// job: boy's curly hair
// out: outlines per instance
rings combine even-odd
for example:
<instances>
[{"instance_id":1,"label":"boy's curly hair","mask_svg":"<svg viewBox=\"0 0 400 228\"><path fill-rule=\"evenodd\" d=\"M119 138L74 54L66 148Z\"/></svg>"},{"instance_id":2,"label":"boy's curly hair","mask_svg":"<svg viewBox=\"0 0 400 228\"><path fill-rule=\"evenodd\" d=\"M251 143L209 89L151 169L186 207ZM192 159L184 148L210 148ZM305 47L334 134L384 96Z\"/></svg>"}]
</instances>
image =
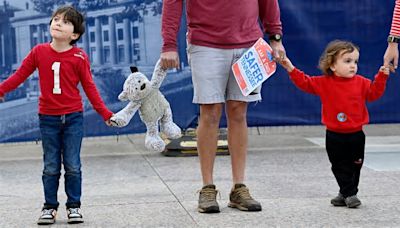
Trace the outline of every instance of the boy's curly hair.
<instances>
[{"instance_id":1,"label":"boy's curly hair","mask_svg":"<svg viewBox=\"0 0 400 228\"><path fill-rule=\"evenodd\" d=\"M50 20L50 24L55 16L62 14L64 14L64 20L66 20L72 23L74 27L74 33L79 34L79 36L76 40L72 40L70 43L71 45L76 43L84 33L85 32L84 17L81 13L71 6L61 6L53 13Z\"/></svg>"},{"instance_id":2,"label":"boy's curly hair","mask_svg":"<svg viewBox=\"0 0 400 228\"><path fill-rule=\"evenodd\" d=\"M329 43L325 49L319 60L319 69L326 75L333 75L333 71L330 68L335 62L340 54L340 56L347 53L351 53L355 50L359 51L359 47L352 43L352 42L340 40L334 40Z\"/></svg>"}]
</instances>

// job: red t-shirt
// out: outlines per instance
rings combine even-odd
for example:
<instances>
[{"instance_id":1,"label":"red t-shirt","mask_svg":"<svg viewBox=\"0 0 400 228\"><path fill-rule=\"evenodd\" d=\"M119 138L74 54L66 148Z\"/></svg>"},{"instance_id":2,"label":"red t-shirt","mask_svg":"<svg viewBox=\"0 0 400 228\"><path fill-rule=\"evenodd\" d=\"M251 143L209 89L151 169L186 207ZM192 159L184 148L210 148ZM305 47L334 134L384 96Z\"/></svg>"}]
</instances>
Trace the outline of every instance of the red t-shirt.
<instances>
[{"instance_id":1,"label":"red t-shirt","mask_svg":"<svg viewBox=\"0 0 400 228\"><path fill-rule=\"evenodd\" d=\"M93 81L89 61L86 54L80 48L74 47L67 51L59 53L52 49L49 43L36 45L23 61L19 69L5 81L0 84L0 96L4 96L4 94L16 88L22 83L37 69L39 73L40 88L41 94L39 98L39 113L49 115L61 115L79 111L83 111L82 99L78 87L80 82L90 102L96 111L101 115L104 120L108 120L112 116L112 112L104 104ZM59 85L57 85L57 78L59 78ZM61 89L61 92L57 91L57 88Z\"/></svg>"},{"instance_id":2,"label":"red t-shirt","mask_svg":"<svg viewBox=\"0 0 400 228\"><path fill-rule=\"evenodd\" d=\"M219 48L225 48L229 49L236 48L246 48L251 46L258 38L263 37L263 32L259 26L259 18L267 34L282 34L282 27L280 19L280 14L279 5L277 0L231 0L227 1L209 0L187 0L186 4L188 32L187 36L189 43L197 45ZM177 50L177 38L183 6L183 0L163 0L162 19L162 31L163 43L162 52Z\"/></svg>"},{"instance_id":3,"label":"red t-shirt","mask_svg":"<svg viewBox=\"0 0 400 228\"><path fill-rule=\"evenodd\" d=\"M289 75L294 84L303 91L319 96L322 104L322 123L326 125L327 129L335 132L344 133L351 133L361 130L363 125L367 124L369 121L368 111L366 105L366 101L370 102L376 100L382 96L385 89L388 76L382 72L376 73L374 82L358 74L351 78L344 78L333 75L329 76L324 75L311 77L298 69L294 69Z\"/></svg>"}]
</instances>

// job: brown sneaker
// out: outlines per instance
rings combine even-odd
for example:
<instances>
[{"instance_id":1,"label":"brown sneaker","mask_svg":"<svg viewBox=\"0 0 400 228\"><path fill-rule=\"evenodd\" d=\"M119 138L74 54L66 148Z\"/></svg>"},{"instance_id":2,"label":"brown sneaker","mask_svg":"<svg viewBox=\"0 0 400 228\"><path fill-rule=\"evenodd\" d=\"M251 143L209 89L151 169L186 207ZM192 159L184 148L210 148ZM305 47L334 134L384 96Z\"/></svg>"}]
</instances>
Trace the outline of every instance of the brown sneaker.
<instances>
[{"instance_id":1,"label":"brown sneaker","mask_svg":"<svg viewBox=\"0 0 400 228\"><path fill-rule=\"evenodd\" d=\"M216 198L218 191L215 186L216 185L211 184L203 187L199 192L198 211L201 213L218 213L220 212L218 202L217 204Z\"/></svg>"},{"instance_id":2,"label":"brown sneaker","mask_svg":"<svg viewBox=\"0 0 400 228\"><path fill-rule=\"evenodd\" d=\"M249 189L243 184L235 184L235 185L230 194L230 202L228 205L229 207L236 208L243 211L261 211L262 209L260 203L255 200L250 196Z\"/></svg>"}]
</instances>

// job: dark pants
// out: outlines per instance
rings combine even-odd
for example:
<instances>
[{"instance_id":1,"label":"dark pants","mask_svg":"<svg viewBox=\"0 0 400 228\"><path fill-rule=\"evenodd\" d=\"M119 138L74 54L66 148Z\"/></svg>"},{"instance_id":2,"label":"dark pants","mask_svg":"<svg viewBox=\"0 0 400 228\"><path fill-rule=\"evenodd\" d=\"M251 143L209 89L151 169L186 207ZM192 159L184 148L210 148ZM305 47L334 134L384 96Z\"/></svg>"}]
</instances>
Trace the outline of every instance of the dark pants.
<instances>
[{"instance_id":1,"label":"dark pants","mask_svg":"<svg viewBox=\"0 0 400 228\"><path fill-rule=\"evenodd\" d=\"M82 182L80 153L83 134L83 116L81 112L77 112L59 116L39 115L40 124L40 128L42 139L43 155L44 167L42 176L42 180L44 189L45 201L44 208L52 208L57 209L59 204L57 197L62 164L65 171L64 179L65 181L65 190L67 197L66 208L74 207L80 207L81 189Z\"/></svg>"},{"instance_id":2,"label":"dark pants","mask_svg":"<svg viewBox=\"0 0 400 228\"><path fill-rule=\"evenodd\" d=\"M326 133L326 148L329 159L332 165L331 169L335 177L340 188L340 193L345 197L356 195L358 191L358 187L360 175L360 171L364 160L365 144L365 135L363 131L352 133L338 133L327 130Z\"/></svg>"}]
</instances>

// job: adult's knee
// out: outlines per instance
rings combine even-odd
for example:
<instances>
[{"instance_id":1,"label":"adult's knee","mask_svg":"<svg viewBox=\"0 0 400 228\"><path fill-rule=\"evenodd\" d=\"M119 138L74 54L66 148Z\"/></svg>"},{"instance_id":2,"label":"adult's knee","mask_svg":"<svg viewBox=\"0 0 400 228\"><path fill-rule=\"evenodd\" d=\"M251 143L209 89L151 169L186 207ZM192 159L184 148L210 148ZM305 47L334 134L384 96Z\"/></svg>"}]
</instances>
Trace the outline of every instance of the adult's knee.
<instances>
[{"instance_id":1,"label":"adult's knee","mask_svg":"<svg viewBox=\"0 0 400 228\"><path fill-rule=\"evenodd\" d=\"M217 125L218 127L221 116L221 111L222 113L221 106L219 105L202 105L201 108L200 117L200 121L204 124L213 126L216 125Z\"/></svg>"},{"instance_id":2,"label":"adult's knee","mask_svg":"<svg viewBox=\"0 0 400 228\"><path fill-rule=\"evenodd\" d=\"M226 107L226 112L228 120L228 121L241 122L246 121L247 111L247 103L243 102L235 101L228 101Z\"/></svg>"}]
</instances>

